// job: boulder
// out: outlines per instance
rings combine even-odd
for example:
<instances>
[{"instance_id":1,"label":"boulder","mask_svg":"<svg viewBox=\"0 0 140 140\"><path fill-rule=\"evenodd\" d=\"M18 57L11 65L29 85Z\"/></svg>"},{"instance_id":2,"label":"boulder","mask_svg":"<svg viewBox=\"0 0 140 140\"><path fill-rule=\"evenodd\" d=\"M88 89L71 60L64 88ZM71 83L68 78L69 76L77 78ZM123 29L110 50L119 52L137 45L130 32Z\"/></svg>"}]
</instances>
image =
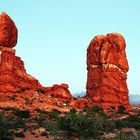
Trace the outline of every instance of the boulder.
<instances>
[{"instance_id":1,"label":"boulder","mask_svg":"<svg viewBox=\"0 0 140 140\"><path fill-rule=\"evenodd\" d=\"M69 86L66 84L62 84L60 85L56 84L51 87L47 87L46 90L46 94L47 94L53 97L57 98L61 98L63 100L64 99L68 100L68 103L72 98L72 96L69 90L68 91Z\"/></svg>"},{"instance_id":2,"label":"boulder","mask_svg":"<svg viewBox=\"0 0 140 140\"><path fill-rule=\"evenodd\" d=\"M15 46L17 42L18 32L16 27L14 23L10 17L4 12L0 15L0 46L7 47L11 48Z\"/></svg>"}]
</instances>

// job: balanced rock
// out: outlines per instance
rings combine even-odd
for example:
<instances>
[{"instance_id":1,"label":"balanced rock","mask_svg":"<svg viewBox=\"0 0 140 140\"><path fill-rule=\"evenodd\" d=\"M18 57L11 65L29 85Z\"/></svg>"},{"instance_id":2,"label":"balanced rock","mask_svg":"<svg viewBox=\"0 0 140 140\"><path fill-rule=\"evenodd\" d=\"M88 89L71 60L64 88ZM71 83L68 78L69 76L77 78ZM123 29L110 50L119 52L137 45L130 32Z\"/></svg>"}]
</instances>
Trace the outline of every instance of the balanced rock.
<instances>
[{"instance_id":1,"label":"balanced rock","mask_svg":"<svg viewBox=\"0 0 140 140\"><path fill-rule=\"evenodd\" d=\"M24 62L19 58L21 57L17 57L15 54L16 51L13 49L11 48L14 47L16 45L17 41L17 29L14 23L11 19L6 13L2 13L2 15L0 15L0 92L14 92L23 88L41 88L41 86L37 80L33 77L27 74L25 69L24 66Z\"/></svg>"},{"instance_id":2,"label":"balanced rock","mask_svg":"<svg viewBox=\"0 0 140 140\"><path fill-rule=\"evenodd\" d=\"M16 27L14 23L10 17L4 12L0 15L0 46L6 47L10 47L11 48L15 46L17 42L18 32Z\"/></svg>"},{"instance_id":3,"label":"balanced rock","mask_svg":"<svg viewBox=\"0 0 140 140\"><path fill-rule=\"evenodd\" d=\"M124 38L120 34L116 33L109 33L111 34L107 34L107 36L101 35L95 37L91 42L87 50L87 68L88 72L87 77L87 87L86 85L87 91L87 97L91 98L93 102L97 105L100 105L107 109L110 107L116 107L116 111L119 106L123 106L127 109L125 110L130 110L130 105L128 95L128 90L126 81L127 77L127 72L129 68L127 59L126 58L125 48L126 46Z\"/></svg>"}]
</instances>

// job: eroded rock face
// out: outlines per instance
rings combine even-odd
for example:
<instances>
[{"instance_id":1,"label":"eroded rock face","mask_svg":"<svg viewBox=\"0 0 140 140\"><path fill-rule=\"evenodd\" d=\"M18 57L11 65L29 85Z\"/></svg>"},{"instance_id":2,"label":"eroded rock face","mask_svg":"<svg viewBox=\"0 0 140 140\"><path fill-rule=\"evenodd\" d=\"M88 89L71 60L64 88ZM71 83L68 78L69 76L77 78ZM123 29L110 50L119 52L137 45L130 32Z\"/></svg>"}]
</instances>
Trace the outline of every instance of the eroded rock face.
<instances>
[{"instance_id":1,"label":"eroded rock face","mask_svg":"<svg viewBox=\"0 0 140 140\"><path fill-rule=\"evenodd\" d=\"M1 51L0 60L0 92L14 92L24 88L40 88L41 86L37 80L33 77L26 73L26 70L25 70L23 61L20 58L20 57L15 56L15 50L11 48L4 47L0 47L0 53Z\"/></svg>"},{"instance_id":2,"label":"eroded rock face","mask_svg":"<svg viewBox=\"0 0 140 140\"><path fill-rule=\"evenodd\" d=\"M40 88L41 86L37 80L31 76L26 73L26 70L25 70L23 61L22 61L19 56L18 58L15 54L16 51L13 49L11 48L14 47L16 45L17 41L17 29L14 23L11 19L6 13L2 13L0 16L0 92L14 92L20 89L25 88Z\"/></svg>"},{"instance_id":3,"label":"eroded rock face","mask_svg":"<svg viewBox=\"0 0 140 140\"><path fill-rule=\"evenodd\" d=\"M17 42L18 33L16 32L18 32L16 27L14 23L10 17L4 12L0 15L0 46L7 47L11 48L15 46Z\"/></svg>"},{"instance_id":4,"label":"eroded rock face","mask_svg":"<svg viewBox=\"0 0 140 140\"><path fill-rule=\"evenodd\" d=\"M126 72L127 74L128 68L129 70L128 63L126 57L125 48L126 46L124 38L120 34L114 33L110 33L112 34L107 34L107 36L102 35L100 36L96 36L91 42L87 50L87 68L88 72L87 79L87 87L86 85L87 91L87 97L92 98L93 102L97 105L102 105L106 110L109 106L113 106L117 108L119 106L123 106L128 110L130 109L130 105L128 97L128 90L126 81L127 77Z\"/></svg>"},{"instance_id":5,"label":"eroded rock face","mask_svg":"<svg viewBox=\"0 0 140 140\"><path fill-rule=\"evenodd\" d=\"M47 94L48 94L53 97L59 98L66 99L70 101L72 98L72 96L68 88L70 87L68 85L63 83L63 84L60 85L56 84L51 87L47 87L46 90Z\"/></svg>"}]
</instances>

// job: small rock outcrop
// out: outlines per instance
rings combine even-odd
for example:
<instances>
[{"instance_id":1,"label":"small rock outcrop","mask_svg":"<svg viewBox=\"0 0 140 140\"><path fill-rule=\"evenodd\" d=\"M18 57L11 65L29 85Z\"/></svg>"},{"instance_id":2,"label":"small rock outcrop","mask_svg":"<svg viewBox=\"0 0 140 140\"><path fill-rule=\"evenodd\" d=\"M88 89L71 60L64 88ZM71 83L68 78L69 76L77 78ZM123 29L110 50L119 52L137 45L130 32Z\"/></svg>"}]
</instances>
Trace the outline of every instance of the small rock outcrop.
<instances>
[{"instance_id":1,"label":"small rock outcrop","mask_svg":"<svg viewBox=\"0 0 140 140\"><path fill-rule=\"evenodd\" d=\"M56 84L51 87L47 87L46 89L46 93L50 95L51 96L58 98L60 98L65 99L70 101L72 98L72 96L68 88L70 87L68 85L63 83L63 84L60 85Z\"/></svg>"},{"instance_id":2,"label":"small rock outcrop","mask_svg":"<svg viewBox=\"0 0 140 140\"><path fill-rule=\"evenodd\" d=\"M5 13L2 13L0 16L0 92L14 92L20 89L25 88L37 88L41 87L41 86L37 80L33 77L27 74L25 69L24 66L24 62L17 56L15 54L16 50L12 49L16 45L17 41L18 32L16 27L14 23L10 17Z\"/></svg>"},{"instance_id":3,"label":"small rock outcrop","mask_svg":"<svg viewBox=\"0 0 140 140\"><path fill-rule=\"evenodd\" d=\"M51 87L46 87L45 89L47 98L49 98L47 99L53 103L50 104L53 104L55 106L64 107L68 107L73 97L72 96L68 88L70 87L68 85L63 83L63 84L60 85L56 84Z\"/></svg>"},{"instance_id":4,"label":"small rock outcrop","mask_svg":"<svg viewBox=\"0 0 140 140\"><path fill-rule=\"evenodd\" d=\"M130 110L130 105L128 95L128 90L126 81L127 77L127 72L129 68L127 59L126 58L125 48L126 46L123 36L117 33L109 33L111 34L107 34L107 36L101 35L95 37L91 42L87 50L87 68L88 72L87 77L87 86L86 84L87 92L87 97L91 99L95 105L100 105L107 109L110 107L115 107L116 109L120 106L125 106L126 110Z\"/></svg>"}]
</instances>

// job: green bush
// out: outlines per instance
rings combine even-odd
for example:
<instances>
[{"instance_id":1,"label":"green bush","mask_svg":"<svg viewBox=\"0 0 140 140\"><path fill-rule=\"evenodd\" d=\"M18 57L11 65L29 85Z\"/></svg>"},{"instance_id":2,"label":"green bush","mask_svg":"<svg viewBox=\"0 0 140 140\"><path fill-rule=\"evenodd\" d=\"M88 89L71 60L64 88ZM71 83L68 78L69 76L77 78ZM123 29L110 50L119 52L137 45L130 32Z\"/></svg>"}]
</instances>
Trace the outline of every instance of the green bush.
<instances>
[{"instance_id":1,"label":"green bush","mask_svg":"<svg viewBox=\"0 0 140 140\"><path fill-rule=\"evenodd\" d=\"M25 121L21 118L17 118L15 121L14 119L13 126L11 127L16 128L26 128Z\"/></svg>"},{"instance_id":2,"label":"green bush","mask_svg":"<svg viewBox=\"0 0 140 140\"><path fill-rule=\"evenodd\" d=\"M98 113L103 112L103 108L102 108L98 106L95 106L92 108L93 112Z\"/></svg>"},{"instance_id":3,"label":"green bush","mask_svg":"<svg viewBox=\"0 0 140 140\"><path fill-rule=\"evenodd\" d=\"M121 133L117 135L117 137L113 140L139 140L140 138L140 132L121 132Z\"/></svg>"},{"instance_id":4,"label":"green bush","mask_svg":"<svg viewBox=\"0 0 140 140\"><path fill-rule=\"evenodd\" d=\"M127 127L132 128L136 128L134 129L140 130L140 120L139 116L130 115L128 118L121 120L116 120L116 124L117 128Z\"/></svg>"},{"instance_id":5,"label":"green bush","mask_svg":"<svg viewBox=\"0 0 140 140\"><path fill-rule=\"evenodd\" d=\"M13 112L13 114L19 117L24 118L29 118L30 117L30 113L29 110L25 110L15 109Z\"/></svg>"},{"instance_id":6,"label":"green bush","mask_svg":"<svg viewBox=\"0 0 140 140\"><path fill-rule=\"evenodd\" d=\"M46 128L49 130L50 134L55 136L59 134L59 126L57 121L49 120L48 120L46 124Z\"/></svg>"},{"instance_id":7,"label":"green bush","mask_svg":"<svg viewBox=\"0 0 140 140\"><path fill-rule=\"evenodd\" d=\"M114 120L109 120L105 117L103 116L99 116L101 117L97 117L95 120L95 128L98 130L105 132L109 132L115 129L116 128L116 124Z\"/></svg>"},{"instance_id":8,"label":"green bush","mask_svg":"<svg viewBox=\"0 0 140 140\"><path fill-rule=\"evenodd\" d=\"M15 107L11 107L7 106L8 107L3 107L2 110L7 111L11 111L17 109Z\"/></svg>"},{"instance_id":9,"label":"green bush","mask_svg":"<svg viewBox=\"0 0 140 140\"><path fill-rule=\"evenodd\" d=\"M125 127L134 128L138 130L140 130L140 123L138 122L131 121L127 119L123 120L118 120L116 121L116 125L118 129Z\"/></svg>"},{"instance_id":10,"label":"green bush","mask_svg":"<svg viewBox=\"0 0 140 140\"><path fill-rule=\"evenodd\" d=\"M59 116L61 112L59 110L55 109L54 109L50 112L50 116L54 118L58 118L58 116Z\"/></svg>"},{"instance_id":11,"label":"green bush","mask_svg":"<svg viewBox=\"0 0 140 140\"><path fill-rule=\"evenodd\" d=\"M70 113L76 114L75 113L78 111L74 108L71 108L73 109L70 109Z\"/></svg>"},{"instance_id":12,"label":"green bush","mask_svg":"<svg viewBox=\"0 0 140 140\"><path fill-rule=\"evenodd\" d=\"M101 132L99 131L95 128L95 120L93 119L88 118L85 116L80 114L76 114L71 112L68 112L64 117L60 117L59 120L59 128L63 130L66 130L67 131L69 135L75 134L79 137L83 137L87 138L91 137L95 137Z\"/></svg>"},{"instance_id":13,"label":"green bush","mask_svg":"<svg viewBox=\"0 0 140 140\"><path fill-rule=\"evenodd\" d=\"M104 113L102 108L97 106L94 106L94 107L90 109L86 109L85 111L87 116L90 117L95 117L96 113L97 114L101 116L106 116L106 114Z\"/></svg>"},{"instance_id":14,"label":"green bush","mask_svg":"<svg viewBox=\"0 0 140 140\"><path fill-rule=\"evenodd\" d=\"M14 140L13 136L9 133L9 125L10 127L9 123L2 113L1 111L0 113L0 140Z\"/></svg>"},{"instance_id":15,"label":"green bush","mask_svg":"<svg viewBox=\"0 0 140 140\"><path fill-rule=\"evenodd\" d=\"M140 124L140 117L135 115L130 115L127 119L128 121L135 122L139 122Z\"/></svg>"},{"instance_id":16,"label":"green bush","mask_svg":"<svg viewBox=\"0 0 140 140\"><path fill-rule=\"evenodd\" d=\"M31 104L30 100L27 98L25 98L26 105L27 104Z\"/></svg>"},{"instance_id":17,"label":"green bush","mask_svg":"<svg viewBox=\"0 0 140 140\"><path fill-rule=\"evenodd\" d=\"M38 116L40 117L36 118L37 124L38 122L39 127L45 127L46 125L46 117L42 116Z\"/></svg>"},{"instance_id":18,"label":"green bush","mask_svg":"<svg viewBox=\"0 0 140 140\"><path fill-rule=\"evenodd\" d=\"M126 114L126 110L124 106L119 106L118 109L118 114Z\"/></svg>"},{"instance_id":19,"label":"green bush","mask_svg":"<svg viewBox=\"0 0 140 140\"><path fill-rule=\"evenodd\" d=\"M49 112L39 109L36 109L35 111L40 114L49 114Z\"/></svg>"}]
</instances>

